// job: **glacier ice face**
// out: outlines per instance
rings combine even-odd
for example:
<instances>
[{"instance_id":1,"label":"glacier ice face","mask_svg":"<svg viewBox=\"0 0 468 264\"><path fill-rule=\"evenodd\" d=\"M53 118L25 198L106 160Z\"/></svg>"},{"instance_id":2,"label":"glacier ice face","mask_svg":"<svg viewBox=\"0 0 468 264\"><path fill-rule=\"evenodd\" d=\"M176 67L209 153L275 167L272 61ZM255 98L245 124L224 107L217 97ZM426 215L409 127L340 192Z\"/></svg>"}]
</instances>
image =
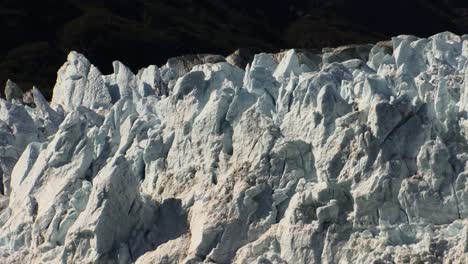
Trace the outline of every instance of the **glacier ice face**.
<instances>
[{"instance_id":1,"label":"glacier ice face","mask_svg":"<svg viewBox=\"0 0 468 264\"><path fill-rule=\"evenodd\" d=\"M403 35L375 45L348 46L324 50L321 55L293 49L279 54L256 54L244 69L239 68L240 52L227 58L213 55L201 55L172 58L163 67L149 66L135 74L121 62L114 62L114 73L104 76L81 54L72 52L60 70L50 105L35 87L32 91L34 106L24 105L18 100L0 100L0 174L2 178L0 201L0 262L17 263L366 263L468 263L468 66L467 38L444 32L427 39Z\"/></svg>"}]
</instances>

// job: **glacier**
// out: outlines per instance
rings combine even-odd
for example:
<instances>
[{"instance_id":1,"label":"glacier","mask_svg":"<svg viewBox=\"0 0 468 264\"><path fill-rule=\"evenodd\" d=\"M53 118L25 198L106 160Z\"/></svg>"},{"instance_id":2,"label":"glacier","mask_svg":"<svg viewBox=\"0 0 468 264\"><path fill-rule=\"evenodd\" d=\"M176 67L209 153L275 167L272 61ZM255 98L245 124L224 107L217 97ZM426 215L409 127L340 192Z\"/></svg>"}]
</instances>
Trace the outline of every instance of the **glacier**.
<instances>
[{"instance_id":1,"label":"glacier","mask_svg":"<svg viewBox=\"0 0 468 264\"><path fill-rule=\"evenodd\" d=\"M82 54L72 51L58 73L52 99L49 103L36 87L24 95L15 83L8 80L5 99L0 99L0 263L186 263L246 263L269 264L306 263L468 263L468 37L444 32L428 38L403 35L372 45L351 45L314 53L304 50L290 50L274 54L258 53L250 60L237 51L228 57L204 54L171 58L164 66L151 65L135 74L121 62L115 60L112 74L104 75Z\"/></svg>"}]
</instances>

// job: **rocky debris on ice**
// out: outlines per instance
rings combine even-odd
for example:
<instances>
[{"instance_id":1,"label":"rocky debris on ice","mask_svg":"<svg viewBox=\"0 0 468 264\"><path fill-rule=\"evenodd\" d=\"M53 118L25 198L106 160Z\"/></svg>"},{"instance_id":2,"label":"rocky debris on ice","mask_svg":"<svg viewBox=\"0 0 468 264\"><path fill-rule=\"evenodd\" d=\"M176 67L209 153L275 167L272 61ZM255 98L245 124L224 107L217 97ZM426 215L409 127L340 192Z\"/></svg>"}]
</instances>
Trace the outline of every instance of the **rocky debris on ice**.
<instances>
[{"instance_id":1,"label":"rocky debris on ice","mask_svg":"<svg viewBox=\"0 0 468 264\"><path fill-rule=\"evenodd\" d=\"M81 54L72 52L59 72L52 102L48 103L35 87L31 92L33 104L24 105L18 100L0 100L0 262L13 263L379 263L468 263L468 39L445 32L426 39L402 35L376 45L357 45L325 50L316 54L299 50L290 50L276 54L260 53L251 58L240 51L228 57L205 55L176 57L161 67L151 65L135 74L121 62L113 62L114 72L104 76Z\"/></svg>"},{"instance_id":2,"label":"rocky debris on ice","mask_svg":"<svg viewBox=\"0 0 468 264\"><path fill-rule=\"evenodd\" d=\"M353 59L359 59L367 62L369 55L369 53L374 46L372 45L350 45L346 46L342 46L334 49L326 48L323 51L323 63L344 62ZM382 45L374 45L377 47Z\"/></svg>"},{"instance_id":3,"label":"rocky debris on ice","mask_svg":"<svg viewBox=\"0 0 468 264\"><path fill-rule=\"evenodd\" d=\"M251 48L240 48L228 56L226 57L226 61L231 64L239 67L243 69L250 63L252 62L255 55L255 49Z\"/></svg>"},{"instance_id":4,"label":"rocky debris on ice","mask_svg":"<svg viewBox=\"0 0 468 264\"><path fill-rule=\"evenodd\" d=\"M179 78L182 77L191 71L193 67L207 63L212 64L214 63L225 62L225 58L219 55L205 54L199 54L197 55L188 55L171 58L168 60L166 64L161 67L160 71L160 75L162 80L162 84L159 90L158 95L163 95L168 96Z\"/></svg>"}]
</instances>

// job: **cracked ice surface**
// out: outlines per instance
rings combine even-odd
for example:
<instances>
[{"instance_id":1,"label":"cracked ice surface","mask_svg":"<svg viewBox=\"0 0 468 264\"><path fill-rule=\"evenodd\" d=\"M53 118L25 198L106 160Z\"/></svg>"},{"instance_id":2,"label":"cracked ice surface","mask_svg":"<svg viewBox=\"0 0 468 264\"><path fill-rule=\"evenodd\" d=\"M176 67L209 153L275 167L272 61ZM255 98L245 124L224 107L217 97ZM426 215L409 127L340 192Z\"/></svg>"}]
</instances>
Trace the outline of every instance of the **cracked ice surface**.
<instances>
[{"instance_id":1,"label":"cracked ice surface","mask_svg":"<svg viewBox=\"0 0 468 264\"><path fill-rule=\"evenodd\" d=\"M72 51L59 72L50 106L36 87L32 90L33 104L23 104L18 87L9 80L7 100L0 99L0 263L365 263L468 263L468 37L445 32L426 39L400 35L385 44L339 47L317 55L294 49L280 54L258 54L244 70L215 55L201 55L172 58L162 68L152 65L135 74L121 62L113 62L114 73L105 76L81 54Z\"/></svg>"}]
</instances>

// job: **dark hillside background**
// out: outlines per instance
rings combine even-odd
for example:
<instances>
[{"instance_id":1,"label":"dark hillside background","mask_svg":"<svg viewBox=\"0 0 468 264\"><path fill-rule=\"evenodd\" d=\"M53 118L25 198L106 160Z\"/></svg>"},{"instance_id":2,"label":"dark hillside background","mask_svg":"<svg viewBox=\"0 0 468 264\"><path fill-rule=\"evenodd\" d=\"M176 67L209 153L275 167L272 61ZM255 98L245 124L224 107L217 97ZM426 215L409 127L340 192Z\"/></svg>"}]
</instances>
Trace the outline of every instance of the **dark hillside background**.
<instances>
[{"instance_id":1,"label":"dark hillside background","mask_svg":"<svg viewBox=\"0 0 468 264\"><path fill-rule=\"evenodd\" d=\"M284 1L250 0L103 0L99 1L81 0L46 0L36 1L14 0L0 0L0 31L3 37L0 43L0 93L3 94L3 87L7 77L18 83L25 90L29 90L34 83L50 98L57 71L64 62L69 51L76 50L83 53L105 74L112 72L111 61L120 60L136 72L139 68L152 64L163 65L169 57L194 53L214 53L226 55L241 47L253 47L268 51L273 51L285 48L303 48L318 49L346 44L376 42L401 34L412 34L423 37L442 31L451 31L460 35L468 33L468 0L398 0L386 1L364 0L294 0Z\"/></svg>"}]
</instances>

